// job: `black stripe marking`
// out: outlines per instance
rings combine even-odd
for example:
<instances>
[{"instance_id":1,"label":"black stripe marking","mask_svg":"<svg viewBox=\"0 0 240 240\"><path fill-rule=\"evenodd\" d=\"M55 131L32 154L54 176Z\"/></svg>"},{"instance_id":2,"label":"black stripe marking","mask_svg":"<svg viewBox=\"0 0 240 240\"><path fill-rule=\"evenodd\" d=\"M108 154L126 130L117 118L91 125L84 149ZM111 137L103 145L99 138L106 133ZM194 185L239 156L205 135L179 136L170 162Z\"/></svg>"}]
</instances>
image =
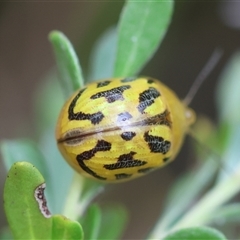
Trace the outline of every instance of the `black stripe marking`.
<instances>
[{"instance_id":1,"label":"black stripe marking","mask_svg":"<svg viewBox=\"0 0 240 240\"><path fill-rule=\"evenodd\" d=\"M123 132L121 135L122 139L126 140L124 141L128 141L132 140L132 138L136 136L136 133L134 132Z\"/></svg>"},{"instance_id":2,"label":"black stripe marking","mask_svg":"<svg viewBox=\"0 0 240 240\"><path fill-rule=\"evenodd\" d=\"M86 172L96 178L100 180L105 180L108 179L100 176L95 172L86 166L84 162L79 162L80 167Z\"/></svg>"},{"instance_id":3,"label":"black stripe marking","mask_svg":"<svg viewBox=\"0 0 240 240\"><path fill-rule=\"evenodd\" d=\"M164 112L148 118L146 119L144 119L143 125L165 125L171 128L172 126L171 116L169 111L166 109Z\"/></svg>"},{"instance_id":4,"label":"black stripe marking","mask_svg":"<svg viewBox=\"0 0 240 240\"><path fill-rule=\"evenodd\" d=\"M87 120L91 121L91 123L95 125L100 123L104 117L104 116L100 111L92 114L84 113L80 111L81 112L74 113L74 109L78 100L81 97L82 93L87 89L85 88L79 91L79 92L74 98L69 106L68 113L68 118L70 121L73 120Z\"/></svg>"},{"instance_id":5,"label":"black stripe marking","mask_svg":"<svg viewBox=\"0 0 240 240\"><path fill-rule=\"evenodd\" d=\"M79 92L74 98L69 106L68 112L68 116L69 120L71 120L75 119L75 115L74 110L77 100L81 97L82 93L87 89L85 87L83 90L82 88Z\"/></svg>"},{"instance_id":6,"label":"black stripe marking","mask_svg":"<svg viewBox=\"0 0 240 240\"><path fill-rule=\"evenodd\" d=\"M144 140L148 143L149 149L150 147L151 152L158 153L166 154L169 150L171 146L171 142L165 140L161 137L150 135L149 136L149 131L144 133Z\"/></svg>"},{"instance_id":7,"label":"black stripe marking","mask_svg":"<svg viewBox=\"0 0 240 240\"><path fill-rule=\"evenodd\" d=\"M147 90L146 90L143 92L139 94L139 105L137 107L139 112L143 114L145 109L153 104L156 98L157 98L161 95L157 89L153 87L151 87Z\"/></svg>"},{"instance_id":8,"label":"black stripe marking","mask_svg":"<svg viewBox=\"0 0 240 240\"><path fill-rule=\"evenodd\" d=\"M93 149L86 151L85 151L82 153L77 155L77 159L78 163L80 160L80 162L86 160L88 160L95 156L96 153L100 151L109 151L111 148L111 143L108 142L103 140L98 140L97 144L96 145Z\"/></svg>"},{"instance_id":9,"label":"black stripe marking","mask_svg":"<svg viewBox=\"0 0 240 240\"><path fill-rule=\"evenodd\" d=\"M95 125L100 123L104 117L104 116L99 110L99 112L92 114L86 114L82 112L74 113L75 114L71 116L74 117L68 120L87 120L91 121L92 124Z\"/></svg>"},{"instance_id":10,"label":"black stripe marking","mask_svg":"<svg viewBox=\"0 0 240 240\"><path fill-rule=\"evenodd\" d=\"M97 83L97 88L103 87L108 85L112 82L110 80L107 80Z\"/></svg>"},{"instance_id":11,"label":"black stripe marking","mask_svg":"<svg viewBox=\"0 0 240 240\"><path fill-rule=\"evenodd\" d=\"M133 156L137 153L132 151L131 152L127 154L123 154L118 157L118 161L117 162L112 164L108 164L104 165L104 168L110 170L114 170L124 168L128 168L141 166L146 164L147 162L145 161L133 159Z\"/></svg>"},{"instance_id":12,"label":"black stripe marking","mask_svg":"<svg viewBox=\"0 0 240 240\"><path fill-rule=\"evenodd\" d=\"M98 140L97 144L96 145L93 149L86 151L78 155L77 154L76 160L77 158L78 163L83 170L94 177L103 180L107 179L105 178L104 178L100 176L95 172L86 166L84 162L85 160L89 160L94 157L97 152L102 151L109 151L111 148L111 143L108 142L103 140Z\"/></svg>"},{"instance_id":13,"label":"black stripe marking","mask_svg":"<svg viewBox=\"0 0 240 240\"><path fill-rule=\"evenodd\" d=\"M117 87L112 89L100 92L99 92L95 94L90 97L91 99L95 99L102 98L102 97L106 98L106 99L108 103L112 103L118 100L124 100L123 95L122 95L124 91L131 88L131 86L129 85L125 85L123 86Z\"/></svg>"}]
</instances>

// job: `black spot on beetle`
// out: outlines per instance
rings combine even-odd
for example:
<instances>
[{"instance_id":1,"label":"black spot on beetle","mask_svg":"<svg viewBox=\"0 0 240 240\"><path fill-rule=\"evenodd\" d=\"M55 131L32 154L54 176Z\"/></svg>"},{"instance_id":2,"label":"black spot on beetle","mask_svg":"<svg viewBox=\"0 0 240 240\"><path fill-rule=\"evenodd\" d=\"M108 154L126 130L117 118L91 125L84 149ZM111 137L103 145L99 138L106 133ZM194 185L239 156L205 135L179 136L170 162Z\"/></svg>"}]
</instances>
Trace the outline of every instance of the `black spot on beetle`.
<instances>
[{"instance_id":1,"label":"black spot on beetle","mask_svg":"<svg viewBox=\"0 0 240 240\"><path fill-rule=\"evenodd\" d=\"M108 103L112 103L118 100L124 100L123 95L122 95L124 91L131 88L131 86L129 85L124 85L119 87L113 88L109 90L99 92L91 96L90 99L95 99L102 98L102 97L106 98L106 99Z\"/></svg>"},{"instance_id":2,"label":"black spot on beetle","mask_svg":"<svg viewBox=\"0 0 240 240\"><path fill-rule=\"evenodd\" d=\"M150 135L149 136L149 132L145 132L144 136L144 140L147 142L149 147L151 151L152 152L166 154L169 150L171 146L171 142L165 140L161 137Z\"/></svg>"},{"instance_id":3,"label":"black spot on beetle","mask_svg":"<svg viewBox=\"0 0 240 240\"><path fill-rule=\"evenodd\" d=\"M133 175L131 174L121 173L119 174L115 174L116 180L119 180L129 178Z\"/></svg>"},{"instance_id":4,"label":"black spot on beetle","mask_svg":"<svg viewBox=\"0 0 240 240\"><path fill-rule=\"evenodd\" d=\"M147 79L147 83L150 84L154 83L155 81L152 79Z\"/></svg>"},{"instance_id":5,"label":"black spot on beetle","mask_svg":"<svg viewBox=\"0 0 240 240\"><path fill-rule=\"evenodd\" d=\"M93 149L86 151L85 151L80 154L78 154L76 158L80 167L86 172L96 178L103 180L107 179L105 178L104 178L100 176L95 172L91 169L86 166L84 162L85 160L89 160L94 157L97 152L104 151L109 151L111 148L111 143L108 142L103 140L98 140L97 144L96 145Z\"/></svg>"},{"instance_id":6,"label":"black spot on beetle","mask_svg":"<svg viewBox=\"0 0 240 240\"><path fill-rule=\"evenodd\" d=\"M88 114L84 115L87 116L86 120L87 119L88 119L92 122L91 123L95 125L100 123L101 121L104 117L103 113L99 111L99 112L92 114ZM88 117L89 116L89 118Z\"/></svg>"},{"instance_id":7,"label":"black spot on beetle","mask_svg":"<svg viewBox=\"0 0 240 240\"><path fill-rule=\"evenodd\" d=\"M121 135L122 139L126 140L124 141L128 141L132 140L132 138L136 136L136 133L134 132L123 132Z\"/></svg>"},{"instance_id":8,"label":"black spot on beetle","mask_svg":"<svg viewBox=\"0 0 240 240\"><path fill-rule=\"evenodd\" d=\"M132 115L128 112L123 112L119 114L118 113L117 122L123 122L132 118Z\"/></svg>"},{"instance_id":9,"label":"black spot on beetle","mask_svg":"<svg viewBox=\"0 0 240 240\"><path fill-rule=\"evenodd\" d=\"M149 167L147 168L143 168L138 170L138 173L144 173L145 174L153 170L155 168Z\"/></svg>"},{"instance_id":10,"label":"black spot on beetle","mask_svg":"<svg viewBox=\"0 0 240 240\"><path fill-rule=\"evenodd\" d=\"M108 85L112 82L110 80L107 80L97 83L97 88L103 87Z\"/></svg>"},{"instance_id":11,"label":"black spot on beetle","mask_svg":"<svg viewBox=\"0 0 240 240\"><path fill-rule=\"evenodd\" d=\"M163 158L163 162L168 162L166 161L170 160L171 157L165 157L167 158Z\"/></svg>"},{"instance_id":12,"label":"black spot on beetle","mask_svg":"<svg viewBox=\"0 0 240 240\"><path fill-rule=\"evenodd\" d=\"M118 157L118 161L117 162L112 164L108 164L104 165L104 168L110 170L112 170L124 168L128 168L141 166L146 164L147 162L145 161L133 159L133 156L137 153L132 151L131 152L127 154L123 154Z\"/></svg>"},{"instance_id":13,"label":"black spot on beetle","mask_svg":"<svg viewBox=\"0 0 240 240\"><path fill-rule=\"evenodd\" d=\"M137 77L128 77L121 80L122 83L130 82L134 81L138 79Z\"/></svg>"},{"instance_id":14,"label":"black spot on beetle","mask_svg":"<svg viewBox=\"0 0 240 240\"><path fill-rule=\"evenodd\" d=\"M146 90L139 94L139 105L137 106L138 110L140 113L144 113L144 111L145 109L153 104L156 98L157 98L161 95L157 89L152 87L151 87L147 90Z\"/></svg>"}]
</instances>

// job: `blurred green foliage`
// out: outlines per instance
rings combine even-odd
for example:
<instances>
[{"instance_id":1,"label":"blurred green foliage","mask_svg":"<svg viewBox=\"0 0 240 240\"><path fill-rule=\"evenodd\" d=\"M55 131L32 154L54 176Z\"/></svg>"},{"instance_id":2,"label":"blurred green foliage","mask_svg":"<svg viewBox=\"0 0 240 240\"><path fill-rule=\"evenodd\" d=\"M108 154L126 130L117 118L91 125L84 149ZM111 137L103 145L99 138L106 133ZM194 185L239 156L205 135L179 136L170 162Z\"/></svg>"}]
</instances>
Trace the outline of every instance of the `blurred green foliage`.
<instances>
[{"instance_id":1,"label":"blurred green foliage","mask_svg":"<svg viewBox=\"0 0 240 240\"><path fill-rule=\"evenodd\" d=\"M96 204L91 203L95 196L101 192L104 186L84 178L74 173L60 155L55 144L54 129L58 113L66 97L83 84L83 76L79 61L72 45L65 35L57 30L50 34L50 40L53 46L58 68L62 82L58 82L54 71L46 77L46 84L39 88L36 104L38 110L36 114L39 139L38 144L29 139L6 141L1 142L1 150L6 168L9 172L4 192L5 209L11 231L15 239L25 238L37 239L41 238L56 239L82 239L84 234L85 239L119 239L125 227L127 212L123 206L116 204L103 209ZM172 186L166 199L164 210L147 238L156 239L226 239L222 233L215 229L206 226L214 225L218 227L219 222L224 222L231 239L231 231L240 221L240 208L239 203L228 203L230 199L240 191L240 166L239 162L240 120L238 108L240 84L239 59L239 53L234 56L224 70L220 80L216 95L219 117L219 125L215 128L203 121L199 121L197 133L202 133L207 127L215 151L221 154L220 161L225 170L219 171L218 164L213 163L216 155L211 153L203 155L199 153L199 165L192 171L185 174ZM85 78L91 80L115 76L125 76L136 75L153 55L161 43L170 23L173 11L173 1L161 2L147 0L140 3L126 1L117 27L110 28L101 36L92 49L89 71ZM49 218L43 217L32 194L37 187L44 182L44 178L47 184L46 197L53 216ZM0 239L10 238L8 229L3 230ZM68 220L56 213L61 213L72 220ZM34 228L37 223L39 229ZM13 200L22 199L18 202Z\"/></svg>"}]
</instances>

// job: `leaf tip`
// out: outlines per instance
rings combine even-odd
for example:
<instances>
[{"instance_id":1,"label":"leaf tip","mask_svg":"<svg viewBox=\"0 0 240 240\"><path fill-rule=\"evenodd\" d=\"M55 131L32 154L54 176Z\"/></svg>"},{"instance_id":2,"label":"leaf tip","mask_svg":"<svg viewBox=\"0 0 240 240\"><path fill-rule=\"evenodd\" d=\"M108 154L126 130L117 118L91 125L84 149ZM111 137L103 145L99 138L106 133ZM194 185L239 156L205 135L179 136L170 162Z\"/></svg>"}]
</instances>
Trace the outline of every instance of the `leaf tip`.
<instances>
[{"instance_id":1,"label":"leaf tip","mask_svg":"<svg viewBox=\"0 0 240 240\"><path fill-rule=\"evenodd\" d=\"M57 30L53 30L49 33L48 38L50 42L54 42L58 39L61 38L65 38L64 32L63 34L61 31Z\"/></svg>"}]
</instances>

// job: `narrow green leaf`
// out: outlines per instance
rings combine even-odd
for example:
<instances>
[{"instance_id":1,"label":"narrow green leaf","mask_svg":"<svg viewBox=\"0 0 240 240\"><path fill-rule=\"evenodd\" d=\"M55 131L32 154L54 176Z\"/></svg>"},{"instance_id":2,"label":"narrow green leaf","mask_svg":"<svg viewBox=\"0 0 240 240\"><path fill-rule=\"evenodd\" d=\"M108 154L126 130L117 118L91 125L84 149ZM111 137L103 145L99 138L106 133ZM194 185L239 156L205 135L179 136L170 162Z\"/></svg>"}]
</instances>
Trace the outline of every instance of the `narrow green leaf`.
<instances>
[{"instance_id":1,"label":"narrow green leaf","mask_svg":"<svg viewBox=\"0 0 240 240\"><path fill-rule=\"evenodd\" d=\"M224 204L237 194L240 190L240 184L239 186L240 178L240 172L238 168L238 171L231 175L223 181L216 185L210 190L191 208L177 221L173 227L174 230L182 229L183 228L206 224L208 220L210 215L212 215Z\"/></svg>"},{"instance_id":2,"label":"narrow green leaf","mask_svg":"<svg viewBox=\"0 0 240 240\"><path fill-rule=\"evenodd\" d=\"M56 140L54 136L54 128L46 129L42 134L40 140L40 148L48 164L48 169L50 177L47 182L49 187L46 190L46 194L49 200L49 206L52 210L53 213L62 213L67 196L68 198L68 193L73 176L74 171L72 169L63 158L60 153L57 147Z\"/></svg>"},{"instance_id":3,"label":"narrow green leaf","mask_svg":"<svg viewBox=\"0 0 240 240\"><path fill-rule=\"evenodd\" d=\"M240 171L240 161L239 163L240 155L239 147L240 139L240 122L239 120L239 125L231 125L230 128L230 134L226 148L226 149L222 157L225 160L222 162L222 166L223 166L219 174L218 179L218 183L229 177L230 174L234 174L236 171Z\"/></svg>"},{"instance_id":4,"label":"narrow green leaf","mask_svg":"<svg viewBox=\"0 0 240 240\"><path fill-rule=\"evenodd\" d=\"M222 224L233 223L239 223L240 225L240 203L235 203L224 206L223 206L216 211L215 213L210 216L208 222L210 223L219 224L224 225Z\"/></svg>"},{"instance_id":5,"label":"narrow green leaf","mask_svg":"<svg viewBox=\"0 0 240 240\"><path fill-rule=\"evenodd\" d=\"M236 52L232 57L224 69L223 73L221 75L220 80L216 94L218 110L220 117L221 124L224 125L224 124L228 126L229 134L227 141L224 138L219 140L226 142L223 155L224 163L223 162L224 167L219 176L219 182L226 178L230 174L234 172L238 169L240 169L239 159L240 157L239 147L240 135L240 113L239 108L240 96L239 91L240 93L240 67L240 52Z\"/></svg>"},{"instance_id":6,"label":"narrow green leaf","mask_svg":"<svg viewBox=\"0 0 240 240\"><path fill-rule=\"evenodd\" d=\"M36 92L34 95L34 104L33 109L34 111L35 125L37 128L38 135L41 135L44 130L51 128L55 128L56 123L62 107L64 103L65 99L59 80L57 76L57 72L55 70L48 73L42 80L41 78L41 83L39 84Z\"/></svg>"},{"instance_id":7,"label":"narrow green leaf","mask_svg":"<svg viewBox=\"0 0 240 240\"><path fill-rule=\"evenodd\" d=\"M100 239L99 237L99 233L102 220L102 213L100 207L95 204L93 205L91 205L87 211L85 216L82 218L81 223L84 230L84 235L85 239ZM111 224L109 221L109 228Z\"/></svg>"},{"instance_id":8,"label":"narrow green leaf","mask_svg":"<svg viewBox=\"0 0 240 240\"><path fill-rule=\"evenodd\" d=\"M215 229L207 227L192 227L194 228L190 228L182 229L170 234L163 239L164 240L206 240L227 240L225 236L222 233Z\"/></svg>"},{"instance_id":9,"label":"narrow green leaf","mask_svg":"<svg viewBox=\"0 0 240 240\"><path fill-rule=\"evenodd\" d=\"M3 160L7 171L9 170L12 165L16 162L22 161L26 161L30 162L34 165L41 171L44 176L44 177L48 179L49 174L45 159L41 152L40 152L36 143L29 139L20 139L18 140L8 140L2 141L0 146Z\"/></svg>"},{"instance_id":10,"label":"narrow green leaf","mask_svg":"<svg viewBox=\"0 0 240 240\"><path fill-rule=\"evenodd\" d=\"M217 184L210 190L194 205L178 219L171 228L172 229L177 230L183 228L206 224L210 217L220 207L228 201L240 191L240 184L239 186L240 178L240 171L239 167L236 171L223 181ZM166 229L166 225L168 228L169 213L167 213L167 222L164 217L159 220L150 236L152 238L156 238L160 236L164 232L170 231ZM185 195L186 192L183 192L180 198ZM192 189L186 189L190 191ZM203 177L204 180L204 174ZM174 216L174 211L173 214Z\"/></svg>"},{"instance_id":11,"label":"narrow green leaf","mask_svg":"<svg viewBox=\"0 0 240 240\"><path fill-rule=\"evenodd\" d=\"M74 49L72 45L68 39L62 32L58 31L52 31L49 36L49 40L51 41L54 51L57 64L60 75L60 79L62 83L62 88L63 88L65 92L67 97L79 88L83 86L84 84L83 75L82 77L82 72L78 58Z\"/></svg>"},{"instance_id":12,"label":"narrow green leaf","mask_svg":"<svg viewBox=\"0 0 240 240\"><path fill-rule=\"evenodd\" d=\"M240 118L239 104L240 100L240 80L239 82L240 76L240 52L238 52L234 54L234 55L230 60L226 67L221 75L216 95L216 99L218 108L218 111L220 115L220 119L223 121L226 121L231 124L239 124Z\"/></svg>"},{"instance_id":13,"label":"narrow green leaf","mask_svg":"<svg viewBox=\"0 0 240 240\"><path fill-rule=\"evenodd\" d=\"M121 15L118 27L118 32L117 53L114 74L117 77L136 75L153 55L162 41L168 28L173 11L174 2L170 0L166 1L154 1L150 0L140 1L129 1L126 2Z\"/></svg>"},{"instance_id":14,"label":"narrow green leaf","mask_svg":"<svg viewBox=\"0 0 240 240\"><path fill-rule=\"evenodd\" d=\"M66 199L63 213L72 219L76 220L82 217L89 205L97 195L101 193L104 189L104 187L103 183L97 182L91 179L88 179L85 177L76 172L75 172L70 186L68 190L67 198Z\"/></svg>"},{"instance_id":15,"label":"narrow green leaf","mask_svg":"<svg viewBox=\"0 0 240 240\"><path fill-rule=\"evenodd\" d=\"M88 79L91 82L95 80L98 80L108 78L113 76L114 60L115 62L116 51L117 33L115 27L111 27L111 28L104 32L97 41L93 48L90 58L90 71Z\"/></svg>"},{"instance_id":16,"label":"narrow green leaf","mask_svg":"<svg viewBox=\"0 0 240 240\"><path fill-rule=\"evenodd\" d=\"M84 230L85 239L112 239L110 240L118 239L122 234L125 227L127 223L127 212L125 208L119 205L115 205L107 206L102 209L100 209L98 205L95 204L90 206L85 215L80 222L81 222L82 225Z\"/></svg>"},{"instance_id":17,"label":"narrow green leaf","mask_svg":"<svg viewBox=\"0 0 240 240\"><path fill-rule=\"evenodd\" d=\"M184 214L194 200L200 195L203 190L209 183L212 180L217 169L217 165L209 158L199 169L195 169L193 172L186 174L177 181L175 183L170 190L167 197L165 201L164 211L161 215L161 217L155 227L152 234L158 236L162 231L166 231L166 229L170 228L172 224Z\"/></svg>"},{"instance_id":18,"label":"narrow green leaf","mask_svg":"<svg viewBox=\"0 0 240 240\"><path fill-rule=\"evenodd\" d=\"M115 205L107 206L103 209L103 211L101 225L100 231L98 239L113 239L111 240L117 239L121 239L121 237L126 226L128 221L128 215L127 211L123 206L114 204Z\"/></svg>"},{"instance_id":19,"label":"narrow green leaf","mask_svg":"<svg viewBox=\"0 0 240 240\"><path fill-rule=\"evenodd\" d=\"M102 182L99 182L92 179L88 179L84 177L84 181L83 190L81 196L81 202L90 202L95 198L101 193L103 192L106 186L106 184Z\"/></svg>"},{"instance_id":20,"label":"narrow green leaf","mask_svg":"<svg viewBox=\"0 0 240 240\"><path fill-rule=\"evenodd\" d=\"M0 240L12 240L13 238L12 234L11 233L9 228L2 228L0 232Z\"/></svg>"},{"instance_id":21,"label":"narrow green leaf","mask_svg":"<svg viewBox=\"0 0 240 240\"><path fill-rule=\"evenodd\" d=\"M12 232L14 239L67 239L83 239L83 234L82 229L79 223L74 221L71 221L63 216L57 215L51 216L51 215L47 207L47 203L44 194L45 184L44 179L38 170L31 164L27 162L16 162L10 169L8 173L4 188L4 207L8 222Z\"/></svg>"}]
</instances>

